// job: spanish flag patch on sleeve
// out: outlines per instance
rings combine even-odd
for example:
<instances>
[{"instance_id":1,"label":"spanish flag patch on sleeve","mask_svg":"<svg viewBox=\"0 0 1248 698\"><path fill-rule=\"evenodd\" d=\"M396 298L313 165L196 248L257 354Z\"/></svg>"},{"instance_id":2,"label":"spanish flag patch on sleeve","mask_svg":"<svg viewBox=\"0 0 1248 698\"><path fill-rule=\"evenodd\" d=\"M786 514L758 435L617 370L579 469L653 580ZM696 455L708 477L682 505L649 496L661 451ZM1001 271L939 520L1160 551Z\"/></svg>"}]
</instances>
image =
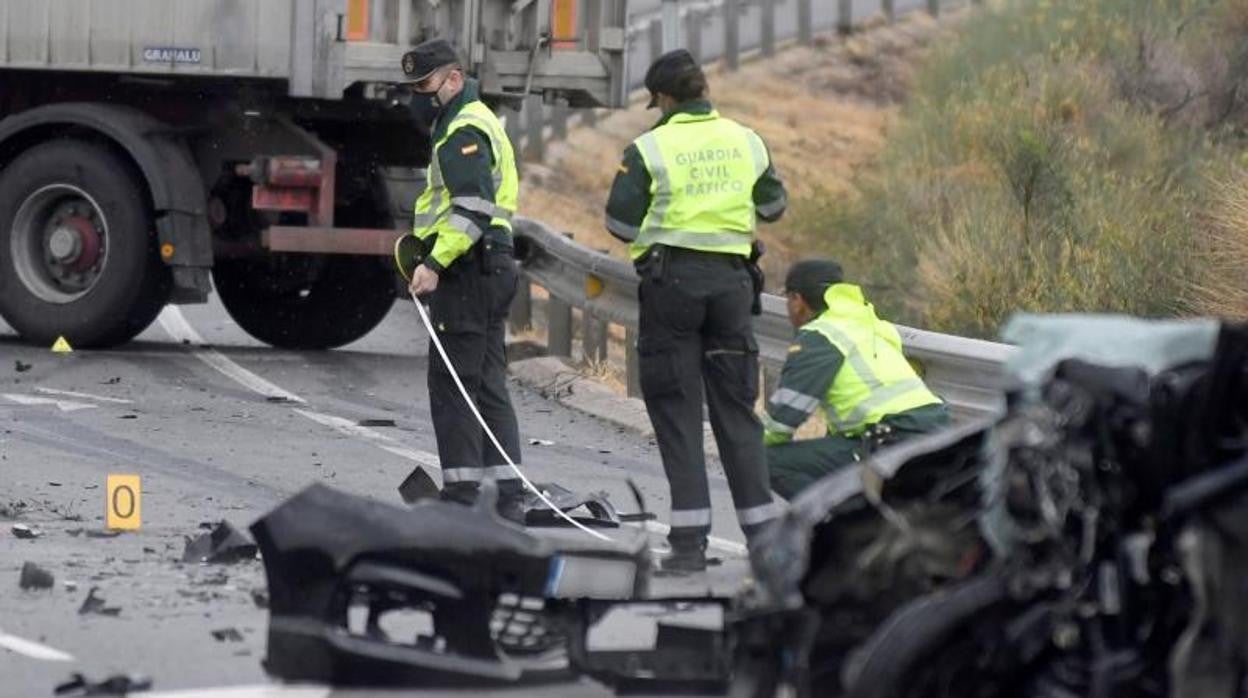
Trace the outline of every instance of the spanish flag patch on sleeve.
<instances>
[{"instance_id":1,"label":"spanish flag patch on sleeve","mask_svg":"<svg viewBox=\"0 0 1248 698\"><path fill-rule=\"evenodd\" d=\"M477 143L472 143L461 148L461 154L466 156L474 154L479 151L479 147Z\"/></svg>"}]
</instances>

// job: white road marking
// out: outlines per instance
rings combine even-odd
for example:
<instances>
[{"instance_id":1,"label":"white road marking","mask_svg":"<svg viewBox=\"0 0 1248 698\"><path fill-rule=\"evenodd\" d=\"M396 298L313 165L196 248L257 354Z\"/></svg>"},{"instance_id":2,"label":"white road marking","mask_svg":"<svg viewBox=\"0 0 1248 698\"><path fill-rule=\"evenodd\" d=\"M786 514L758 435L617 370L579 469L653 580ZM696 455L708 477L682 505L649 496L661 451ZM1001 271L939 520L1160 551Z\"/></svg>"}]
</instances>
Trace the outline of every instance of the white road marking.
<instances>
[{"instance_id":1,"label":"white road marking","mask_svg":"<svg viewBox=\"0 0 1248 698\"><path fill-rule=\"evenodd\" d=\"M130 400L100 396L87 393L55 389L43 387L35 387L36 392L44 394L79 398L92 400L100 402L105 402L119 404L132 404L134 402Z\"/></svg>"},{"instance_id":2,"label":"white road marking","mask_svg":"<svg viewBox=\"0 0 1248 698\"><path fill-rule=\"evenodd\" d=\"M151 698L328 698L332 692L331 688L307 686L258 685L215 688L180 690L165 692L143 693L142 695Z\"/></svg>"},{"instance_id":3,"label":"white road marking","mask_svg":"<svg viewBox=\"0 0 1248 698\"><path fill-rule=\"evenodd\" d=\"M421 450L407 448L397 440L368 427L361 426L347 419L304 409L294 409L297 413L311 420L347 435L364 439L393 454L430 468L437 469L440 474L440 461L437 455Z\"/></svg>"},{"instance_id":4,"label":"white road marking","mask_svg":"<svg viewBox=\"0 0 1248 698\"><path fill-rule=\"evenodd\" d=\"M158 317L163 329L176 341L188 343L197 347L192 353L195 357L232 380L265 397L282 398L289 401L304 404L303 399L262 378L233 361L220 352L210 347L204 347L205 341L187 321L177 306L167 304Z\"/></svg>"},{"instance_id":5,"label":"white road marking","mask_svg":"<svg viewBox=\"0 0 1248 698\"><path fill-rule=\"evenodd\" d=\"M712 548L741 557L748 557L748 548L743 544L714 536L708 536L708 547ZM659 521L646 521L644 527L665 536L670 533L671 527ZM643 528L643 522L627 522L627 525Z\"/></svg>"},{"instance_id":6,"label":"white road marking","mask_svg":"<svg viewBox=\"0 0 1248 698\"><path fill-rule=\"evenodd\" d=\"M93 409L97 407L96 405L63 400L59 400L28 395L5 393L3 397L15 403L30 406L54 406L63 412L72 412L87 409Z\"/></svg>"},{"instance_id":7,"label":"white road marking","mask_svg":"<svg viewBox=\"0 0 1248 698\"><path fill-rule=\"evenodd\" d=\"M282 397L292 402L306 404L304 399L260 377L214 349L203 347L205 343L202 337L188 322L177 306L167 304L158 318L163 329L176 341L185 341L198 347L192 353L199 359L227 377L263 396ZM295 409L300 415L345 434L363 439L388 452L437 471L429 474L440 476L440 461L435 454L403 446L398 440L347 419L304 409ZM708 546L741 557L747 556L747 548L742 544L713 536L708 539ZM662 522L652 521L647 524L664 536L670 532L670 527Z\"/></svg>"},{"instance_id":8,"label":"white road marking","mask_svg":"<svg viewBox=\"0 0 1248 698\"><path fill-rule=\"evenodd\" d=\"M43 644L8 634L0 629L0 647L36 660L71 662L75 661L74 656Z\"/></svg>"}]
</instances>

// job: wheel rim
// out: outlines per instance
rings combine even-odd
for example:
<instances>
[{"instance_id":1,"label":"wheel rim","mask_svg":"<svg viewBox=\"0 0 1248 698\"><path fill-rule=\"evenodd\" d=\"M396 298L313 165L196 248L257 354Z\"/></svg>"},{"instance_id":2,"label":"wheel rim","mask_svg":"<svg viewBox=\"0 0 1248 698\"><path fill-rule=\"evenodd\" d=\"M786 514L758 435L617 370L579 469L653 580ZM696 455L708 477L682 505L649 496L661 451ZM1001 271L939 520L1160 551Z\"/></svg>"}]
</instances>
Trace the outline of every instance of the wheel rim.
<instances>
[{"instance_id":1,"label":"wheel rim","mask_svg":"<svg viewBox=\"0 0 1248 698\"><path fill-rule=\"evenodd\" d=\"M69 304L90 292L102 277L110 252L108 224L101 208L92 197L80 188L66 184L52 184L44 187L29 195L19 208L14 218L11 236L11 250L17 276L28 290L47 303Z\"/></svg>"}]
</instances>

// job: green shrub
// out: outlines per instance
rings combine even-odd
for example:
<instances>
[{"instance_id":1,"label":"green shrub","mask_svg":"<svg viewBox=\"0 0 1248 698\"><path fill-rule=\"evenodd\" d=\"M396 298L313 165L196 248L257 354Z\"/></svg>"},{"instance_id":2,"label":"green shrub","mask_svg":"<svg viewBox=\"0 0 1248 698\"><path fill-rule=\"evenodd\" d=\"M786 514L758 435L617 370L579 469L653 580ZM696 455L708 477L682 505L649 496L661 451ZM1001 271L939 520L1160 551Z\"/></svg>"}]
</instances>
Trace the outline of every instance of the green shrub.
<instances>
[{"instance_id":1,"label":"green shrub","mask_svg":"<svg viewBox=\"0 0 1248 698\"><path fill-rule=\"evenodd\" d=\"M902 320L941 331L988 336L1015 310L1123 312L1148 316L1178 315L1193 309L1191 288L1202 278L1203 227L1196 223L1227 160L1212 132L1179 119L1174 93L1186 83L1224 84L1196 69L1216 31L1225 34L1224 3L1243 4L1245 0L1019 0L976 14L956 41L936 51L922 72L877 170L859 184L864 196L839 210L829 205L809 223L811 244L849 260L851 274L882 287L876 303ZM1176 57L1175 79L1150 68L1160 54Z\"/></svg>"}]
</instances>

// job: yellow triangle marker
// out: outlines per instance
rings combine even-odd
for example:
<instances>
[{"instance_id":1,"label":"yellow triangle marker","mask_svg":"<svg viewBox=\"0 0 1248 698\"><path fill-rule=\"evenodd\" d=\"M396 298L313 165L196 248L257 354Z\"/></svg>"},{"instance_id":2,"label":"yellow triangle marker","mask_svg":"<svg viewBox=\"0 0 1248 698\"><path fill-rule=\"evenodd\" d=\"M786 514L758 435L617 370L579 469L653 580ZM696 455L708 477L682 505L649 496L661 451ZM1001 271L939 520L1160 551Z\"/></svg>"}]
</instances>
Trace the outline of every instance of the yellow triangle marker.
<instances>
[{"instance_id":1,"label":"yellow triangle marker","mask_svg":"<svg viewBox=\"0 0 1248 698\"><path fill-rule=\"evenodd\" d=\"M73 350L68 341L63 336L59 336L50 349L54 353L61 353L59 354L71 353Z\"/></svg>"}]
</instances>

